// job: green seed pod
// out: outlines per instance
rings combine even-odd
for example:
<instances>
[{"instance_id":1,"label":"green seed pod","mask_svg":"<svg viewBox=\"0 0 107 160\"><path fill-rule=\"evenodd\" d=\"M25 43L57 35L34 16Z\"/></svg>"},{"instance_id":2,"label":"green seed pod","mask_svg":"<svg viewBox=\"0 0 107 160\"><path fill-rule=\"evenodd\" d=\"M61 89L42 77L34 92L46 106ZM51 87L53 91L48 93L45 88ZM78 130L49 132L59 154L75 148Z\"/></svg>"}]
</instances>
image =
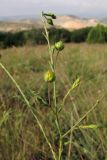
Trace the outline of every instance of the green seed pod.
<instances>
[{"instance_id":1,"label":"green seed pod","mask_svg":"<svg viewBox=\"0 0 107 160\"><path fill-rule=\"evenodd\" d=\"M48 72L45 72L44 76L44 80L47 82L51 82L55 81L55 73L51 71L46 71Z\"/></svg>"},{"instance_id":2,"label":"green seed pod","mask_svg":"<svg viewBox=\"0 0 107 160\"><path fill-rule=\"evenodd\" d=\"M48 18L47 21L48 24L53 25L53 22L51 18Z\"/></svg>"},{"instance_id":3,"label":"green seed pod","mask_svg":"<svg viewBox=\"0 0 107 160\"><path fill-rule=\"evenodd\" d=\"M47 16L49 16L53 19L56 19L56 15L52 14L53 13L48 13Z\"/></svg>"},{"instance_id":4,"label":"green seed pod","mask_svg":"<svg viewBox=\"0 0 107 160\"><path fill-rule=\"evenodd\" d=\"M54 19L56 19L56 15L52 14L51 17Z\"/></svg>"},{"instance_id":5,"label":"green seed pod","mask_svg":"<svg viewBox=\"0 0 107 160\"><path fill-rule=\"evenodd\" d=\"M45 16L49 16L53 19L56 19L56 15L55 15L52 13L44 13Z\"/></svg>"},{"instance_id":6,"label":"green seed pod","mask_svg":"<svg viewBox=\"0 0 107 160\"><path fill-rule=\"evenodd\" d=\"M62 41L57 42L55 43L55 47L58 51L62 51L64 49L64 45Z\"/></svg>"}]
</instances>

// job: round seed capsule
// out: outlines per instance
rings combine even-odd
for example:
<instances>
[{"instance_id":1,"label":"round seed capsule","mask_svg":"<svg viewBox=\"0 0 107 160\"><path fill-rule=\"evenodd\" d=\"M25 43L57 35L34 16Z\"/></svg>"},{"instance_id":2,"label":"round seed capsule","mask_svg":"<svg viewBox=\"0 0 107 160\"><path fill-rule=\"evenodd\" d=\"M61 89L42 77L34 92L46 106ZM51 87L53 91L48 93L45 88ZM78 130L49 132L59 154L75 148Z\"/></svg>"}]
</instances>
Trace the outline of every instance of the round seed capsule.
<instances>
[{"instance_id":1,"label":"round seed capsule","mask_svg":"<svg viewBox=\"0 0 107 160\"><path fill-rule=\"evenodd\" d=\"M51 82L55 81L55 73L51 71L46 71L48 72L45 72L44 76L44 80L47 82Z\"/></svg>"},{"instance_id":2,"label":"round seed capsule","mask_svg":"<svg viewBox=\"0 0 107 160\"><path fill-rule=\"evenodd\" d=\"M57 42L55 44L55 48L59 51L63 50L64 49L64 45L62 41Z\"/></svg>"}]
</instances>

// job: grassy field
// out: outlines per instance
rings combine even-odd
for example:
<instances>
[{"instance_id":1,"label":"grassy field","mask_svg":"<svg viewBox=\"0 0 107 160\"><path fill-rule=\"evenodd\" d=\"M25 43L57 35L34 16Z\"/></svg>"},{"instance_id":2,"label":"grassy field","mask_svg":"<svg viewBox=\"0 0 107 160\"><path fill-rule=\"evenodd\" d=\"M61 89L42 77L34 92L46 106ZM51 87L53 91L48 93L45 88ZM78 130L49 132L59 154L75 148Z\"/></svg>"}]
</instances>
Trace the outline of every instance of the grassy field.
<instances>
[{"instance_id":1,"label":"grassy field","mask_svg":"<svg viewBox=\"0 0 107 160\"><path fill-rule=\"evenodd\" d=\"M64 133L80 119L107 91L107 45L102 45L94 44L96 45L78 44L66 44L65 49L60 55L57 65L57 102L59 105L67 91L74 82L76 78L80 77L80 85L70 94L65 103L65 107L62 111L60 116L62 129L63 133ZM0 160L52 160L50 151L41 132L36 122L23 100L21 96L14 85L4 71L0 67ZM0 50L1 59L0 60L5 66L23 90L38 117L45 128L46 134L57 152L59 134L58 136L54 122L54 118L53 113L51 109L48 105L48 96L47 85L43 78L44 73L48 68L49 64L48 63L49 60L47 48L46 46L40 46L32 47L26 46L22 48L15 48ZM92 124L99 125L102 127L86 129L78 128L74 130L70 137L71 143L65 143L69 141L69 136L67 135L64 140L63 149L64 149L63 156L63 160L107 160L107 97L105 96L92 112L82 120L81 125L87 125ZM47 103L46 106L43 102L39 97L39 95L44 98ZM51 91L51 85L50 87L50 93Z\"/></svg>"}]
</instances>

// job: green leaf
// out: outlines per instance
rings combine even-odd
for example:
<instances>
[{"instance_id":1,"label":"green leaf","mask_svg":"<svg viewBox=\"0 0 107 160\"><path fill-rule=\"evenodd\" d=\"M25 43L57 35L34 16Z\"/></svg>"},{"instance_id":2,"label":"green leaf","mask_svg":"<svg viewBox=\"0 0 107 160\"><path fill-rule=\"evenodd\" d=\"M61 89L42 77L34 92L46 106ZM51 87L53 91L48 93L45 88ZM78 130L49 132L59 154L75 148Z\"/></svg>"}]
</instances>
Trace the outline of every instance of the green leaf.
<instances>
[{"instance_id":1,"label":"green leaf","mask_svg":"<svg viewBox=\"0 0 107 160\"><path fill-rule=\"evenodd\" d=\"M48 104L41 96L37 95L36 100L39 104L43 104L43 105L47 106Z\"/></svg>"},{"instance_id":2,"label":"green leaf","mask_svg":"<svg viewBox=\"0 0 107 160\"><path fill-rule=\"evenodd\" d=\"M79 128L84 129L95 129L102 128L106 128L107 126L103 124L91 124L89 125L80 125Z\"/></svg>"},{"instance_id":3,"label":"green leaf","mask_svg":"<svg viewBox=\"0 0 107 160\"><path fill-rule=\"evenodd\" d=\"M65 95L63 99L63 105L65 101L68 96L71 92L72 91L80 84L80 78L77 78L71 86L70 88Z\"/></svg>"},{"instance_id":4,"label":"green leaf","mask_svg":"<svg viewBox=\"0 0 107 160\"><path fill-rule=\"evenodd\" d=\"M8 111L4 111L2 117L0 119L0 127L4 124L6 123L9 118L10 113L11 111L9 109Z\"/></svg>"}]
</instances>

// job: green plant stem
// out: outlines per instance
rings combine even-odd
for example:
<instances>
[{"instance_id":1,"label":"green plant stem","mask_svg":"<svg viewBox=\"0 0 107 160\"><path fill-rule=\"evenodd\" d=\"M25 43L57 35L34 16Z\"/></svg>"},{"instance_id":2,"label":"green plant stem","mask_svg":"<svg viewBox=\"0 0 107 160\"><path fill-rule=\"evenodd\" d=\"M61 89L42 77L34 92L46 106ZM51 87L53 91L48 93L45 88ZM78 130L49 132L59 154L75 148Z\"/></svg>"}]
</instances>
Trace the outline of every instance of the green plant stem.
<instances>
[{"instance_id":1,"label":"green plant stem","mask_svg":"<svg viewBox=\"0 0 107 160\"><path fill-rule=\"evenodd\" d=\"M53 84L53 96L54 102L55 112L56 120L56 124L59 134L59 147L58 160L62 159L61 158L62 150L62 134L59 120L59 115L57 106L56 93L56 81L54 81ZM54 71L55 73L55 69L54 67Z\"/></svg>"},{"instance_id":2,"label":"green plant stem","mask_svg":"<svg viewBox=\"0 0 107 160\"><path fill-rule=\"evenodd\" d=\"M18 84L15 80L11 75L9 72L1 62L0 61L0 65L1 67L9 77L15 85L18 90L23 98L26 104L34 117L35 118L40 129L43 134L44 137L46 141L49 146L53 156L54 160L58 160L56 158L56 155L53 149L51 144L48 139L42 125L40 122L40 121L33 111L32 108L32 107L26 97L22 90Z\"/></svg>"},{"instance_id":3,"label":"green plant stem","mask_svg":"<svg viewBox=\"0 0 107 160\"><path fill-rule=\"evenodd\" d=\"M59 52L60 51L57 51L56 55L55 64L55 68L57 63Z\"/></svg>"},{"instance_id":4,"label":"green plant stem","mask_svg":"<svg viewBox=\"0 0 107 160\"><path fill-rule=\"evenodd\" d=\"M48 96L49 106L51 107L50 94L50 84L48 82Z\"/></svg>"},{"instance_id":5,"label":"green plant stem","mask_svg":"<svg viewBox=\"0 0 107 160\"><path fill-rule=\"evenodd\" d=\"M57 114L57 106L56 93L56 81L54 81L53 84L53 94L54 104L56 112ZM55 72L55 71L54 70L54 72Z\"/></svg>"},{"instance_id":6,"label":"green plant stem","mask_svg":"<svg viewBox=\"0 0 107 160\"><path fill-rule=\"evenodd\" d=\"M46 39L48 44L48 48L50 57L50 60L51 64L50 62L51 66L51 68L54 72L54 67L53 56L51 50L50 42L49 38L49 34L47 29L45 20L44 20L42 15L42 20L44 25L45 33L45 35L44 35Z\"/></svg>"},{"instance_id":7,"label":"green plant stem","mask_svg":"<svg viewBox=\"0 0 107 160\"><path fill-rule=\"evenodd\" d=\"M62 148L62 135L59 119L58 108L57 107L56 92L56 79L53 83L53 98L55 110L55 112L52 112L55 114L56 120L55 120L59 135L59 147L58 156L58 160L61 160ZM42 18L44 26L45 31L45 35L44 35L47 41L48 45L49 52L50 58L50 65L53 72L55 73L56 62L54 62L53 57L53 52L52 52L50 43L49 34L47 29L45 19L44 21L43 16L42 14ZM56 56L56 61L57 59L57 58L59 51Z\"/></svg>"},{"instance_id":8,"label":"green plant stem","mask_svg":"<svg viewBox=\"0 0 107 160\"><path fill-rule=\"evenodd\" d=\"M62 159L61 158L62 150L62 134L59 120L59 115L57 107L56 94L56 83L54 80L53 85L54 90L53 93L54 103L55 109L56 123L57 128L59 133L59 147L58 160Z\"/></svg>"},{"instance_id":9,"label":"green plant stem","mask_svg":"<svg viewBox=\"0 0 107 160\"><path fill-rule=\"evenodd\" d=\"M88 111L78 120L74 126L65 133L62 137L63 138L73 131L79 124L79 122L80 124L82 120L91 112L92 112L103 99L107 94L107 91L101 98L96 101L96 102L89 111Z\"/></svg>"}]
</instances>

